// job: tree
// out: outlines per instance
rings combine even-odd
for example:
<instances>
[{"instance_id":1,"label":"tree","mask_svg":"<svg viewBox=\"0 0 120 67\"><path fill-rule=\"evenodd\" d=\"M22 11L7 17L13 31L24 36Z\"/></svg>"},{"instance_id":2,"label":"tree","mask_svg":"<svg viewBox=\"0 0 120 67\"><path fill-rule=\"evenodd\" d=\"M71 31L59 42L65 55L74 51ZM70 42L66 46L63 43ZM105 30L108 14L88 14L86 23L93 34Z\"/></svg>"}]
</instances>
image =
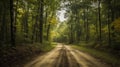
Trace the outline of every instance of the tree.
<instances>
[{"instance_id":1,"label":"tree","mask_svg":"<svg viewBox=\"0 0 120 67\"><path fill-rule=\"evenodd\" d=\"M11 45L15 46L15 28L14 15L14 7L13 0L10 0L10 16L11 22L10 20L11 24Z\"/></svg>"}]
</instances>

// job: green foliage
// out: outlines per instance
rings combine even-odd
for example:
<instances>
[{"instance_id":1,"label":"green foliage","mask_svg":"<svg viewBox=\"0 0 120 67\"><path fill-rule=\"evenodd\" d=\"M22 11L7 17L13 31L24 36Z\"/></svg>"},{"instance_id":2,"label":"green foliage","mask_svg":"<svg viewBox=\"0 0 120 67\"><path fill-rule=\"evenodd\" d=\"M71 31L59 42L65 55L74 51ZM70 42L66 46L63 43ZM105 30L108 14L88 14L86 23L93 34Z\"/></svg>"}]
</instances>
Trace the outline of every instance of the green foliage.
<instances>
[{"instance_id":1,"label":"green foliage","mask_svg":"<svg viewBox=\"0 0 120 67\"><path fill-rule=\"evenodd\" d=\"M61 22L61 24L60 22L56 30L55 28L55 31L54 31L56 35L54 37L54 41L61 42L67 42L68 40L68 28L66 22Z\"/></svg>"},{"instance_id":2,"label":"green foliage","mask_svg":"<svg viewBox=\"0 0 120 67\"><path fill-rule=\"evenodd\" d=\"M53 33L51 33L53 29L57 24L58 20L56 16L56 12L58 9L60 5L60 0L25 0L1 0L0 3L0 10L1 8L0 17L0 52L0 65L3 64L3 66L1 67L6 67L10 66L11 67L15 67L10 65L12 65L16 64L16 62L20 62L18 61L34 54L48 51L54 48L56 46L52 44L54 43L50 43L52 40ZM43 40L43 43L39 41ZM47 40L47 36L48 38L49 40ZM13 10L9 10L12 9L13 7ZM41 34L43 33L44 35ZM50 21L49 19L50 17ZM49 38L50 37L52 38ZM13 64L12 63L13 61Z\"/></svg>"},{"instance_id":3,"label":"green foliage","mask_svg":"<svg viewBox=\"0 0 120 67\"><path fill-rule=\"evenodd\" d=\"M117 50L118 48L120 51L120 18L116 19L111 25L113 30L112 31L112 40L114 41L114 45L113 43L112 47Z\"/></svg>"},{"instance_id":4,"label":"green foliage","mask_svg":"<svg viewBox=\"0 0 120 67\"><path fill-rule=\"evenodd\" d=\"M42 51L46 52L49 51L54 48L57 44L58 43L52 42L47 42L47 41L42 44L45 44L40 46L42 47L40 47Z\"/></svg>"}]
</instances>

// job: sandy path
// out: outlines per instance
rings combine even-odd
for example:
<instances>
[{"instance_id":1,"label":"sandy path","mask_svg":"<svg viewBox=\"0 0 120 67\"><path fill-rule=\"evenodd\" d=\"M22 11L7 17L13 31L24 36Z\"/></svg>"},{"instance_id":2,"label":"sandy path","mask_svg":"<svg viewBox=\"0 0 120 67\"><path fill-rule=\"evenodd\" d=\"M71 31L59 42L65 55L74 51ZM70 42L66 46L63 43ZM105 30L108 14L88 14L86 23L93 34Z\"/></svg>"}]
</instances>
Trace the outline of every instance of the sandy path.
<instances>
[{"instance_id":1,"label":"sandy path","mask_svg":"<svg viewBox=\"0 0 120 67\"><path fill-rule=\"evenodd\" d=\"M95 58L90 55L77 50L72 48L71 47L67 45L63 45L59 43L58 44L56 47L56 48L49 52L41 56L37 57L36 58L36 59L30 62L23 67L111 67L109 66L108 65L103 63L104 62L100 62Z\"/></svg>"}]
</instances>

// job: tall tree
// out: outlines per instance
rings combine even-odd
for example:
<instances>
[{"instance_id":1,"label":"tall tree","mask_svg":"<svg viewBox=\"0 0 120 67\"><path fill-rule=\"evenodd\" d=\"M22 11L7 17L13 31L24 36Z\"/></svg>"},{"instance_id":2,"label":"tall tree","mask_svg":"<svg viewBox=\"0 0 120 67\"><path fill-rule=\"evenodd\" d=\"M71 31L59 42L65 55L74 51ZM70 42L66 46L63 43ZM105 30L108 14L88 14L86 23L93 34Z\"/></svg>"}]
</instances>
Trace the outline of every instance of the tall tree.
<instances>
[{"instance_id":1,"label":"tall tree","mask_svg":"<svg viewBox=\"0 0 120 67\"><path fill-rule=\"evenodd\" d=\"M43 13L44 7L44 0L40 0L40 26L39 24L40 28L40 32L39 30L40 34L40 43L44 42L43 41L43 17L44 11Z\"/></svg>"},{"instance_id":2,"label":"tall tree","mask_svg":"<svg viewBox=\"0 0 120 67\"><path fill-rule=\"evenodd\" d=\"M15 46L15 28L14 15L14 4L13 0L10 0L10 16L11 22L10 20L11 26L11 45Z\"/></svg>"},{"instance_id":3,"label":"tall tree","mask_svg":"<svg viewBox=\"0 0 120 67\"><path fill-rule=\"evenodd\" d=\"M99 42L101 45L101 0L98 0L98 15L99 27Z\"/></svg>"}]
</instances>

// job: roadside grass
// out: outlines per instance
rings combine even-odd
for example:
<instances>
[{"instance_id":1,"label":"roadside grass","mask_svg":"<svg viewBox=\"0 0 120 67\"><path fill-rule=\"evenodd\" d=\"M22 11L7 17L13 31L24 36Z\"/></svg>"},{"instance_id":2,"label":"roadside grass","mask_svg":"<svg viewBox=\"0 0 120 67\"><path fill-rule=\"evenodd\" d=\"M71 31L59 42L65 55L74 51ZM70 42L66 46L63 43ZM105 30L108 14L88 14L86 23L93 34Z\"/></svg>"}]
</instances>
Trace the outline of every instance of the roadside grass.
<instances>
[{"instance_id":1,"label":"roadside grass","mask_svg":"<svg viewBox=\"0 0 120 67\"><path fill-rule=\"evenodd\" d=\"M17 45L17 46L13 48L9 47L5 47L0 49L0 65L3 67L22 67L22 65L30 60L35 57L40 55L41 54L42 54L51 50L55 47L57 43L51 42L52 43L46 42L42 43L44 44L37 43L31 44L25 44Z\"/></svg>"},{"instance_id":2,"label":"roadside grass","mask_svg":"<svg viewBox=\"0 0 120 67\"><path fill-rule=\"evenodd\" d=\"M72 45L72 47L81 51L88 53L93 56L101 60L102 61L103 61L109 64L113 67L120 67L120 58L117 58L113 55L109 53L101 51L96 49L83 46L77 45Z\"/></svg>"},{"instance_id":3,"label":"roadside grass","mask_svg":"<svg viewBox=\"0 0 120 67\"><path fill-rule=\"evenodd\" d=\"M49 43L45 42L44 45L42 45L40 49L44 52L50 51L51 50L56 47L57 43L53 42Z\"/></svg>"}]
</instances>

